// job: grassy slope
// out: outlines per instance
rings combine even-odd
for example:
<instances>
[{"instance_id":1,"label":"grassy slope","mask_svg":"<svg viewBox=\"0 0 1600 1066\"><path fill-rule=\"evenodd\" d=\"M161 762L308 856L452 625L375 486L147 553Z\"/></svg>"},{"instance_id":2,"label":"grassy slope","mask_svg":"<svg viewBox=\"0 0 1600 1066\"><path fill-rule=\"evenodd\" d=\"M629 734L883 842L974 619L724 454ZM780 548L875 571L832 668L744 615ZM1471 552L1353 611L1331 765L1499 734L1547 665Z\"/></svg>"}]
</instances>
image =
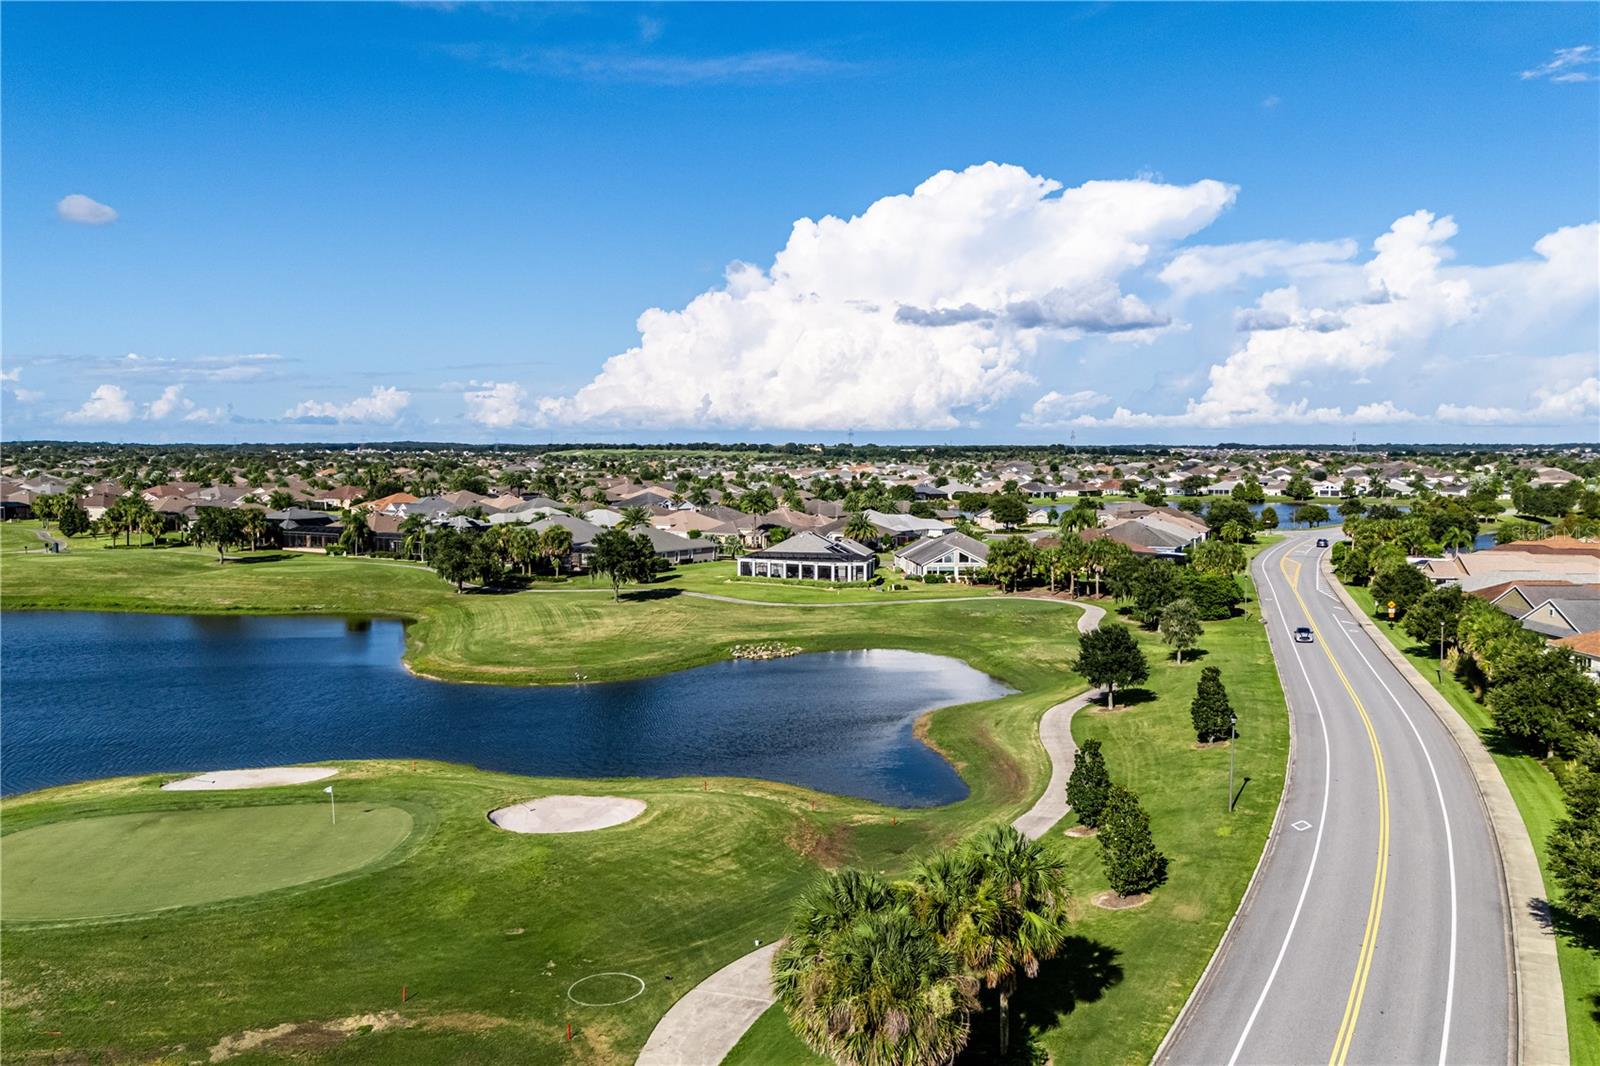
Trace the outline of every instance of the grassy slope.
<instances>
[{"instance_id":1,"label":"grassy slope","mask_svg":"<svg viewBox=\"0 0 1600 1066\"><path fill-rule=\"evenodd\" d=\"M412 621L406 661L417 671L447 680L558 684L584 672L592 681L645 676L723 659L732 645L764 637L783 637L810 651L877 646L942 651L946 632L993 628L1002 657L1058 668L1062 660L1059 648L1037 657L1035 642L1005 648L1006 627L991 624L999 614L1017 618L1017 627L1069 628L1071 610L1052 604L1023 604L958 589L974 603L930 604L918 608L885 607L878 611L793 611L708 601L680 595L686 588L788 604L823 604L866 600L899 602L941 587L914 585L920 592L886 593L863 589L785 588L726 580L731 564L689 566L613 604L609 590L584 578L560 588L507 595L457 594L425 568L389 561L278 552L246 553L243 561L218 566L214 552L187 548L107 549L102 541L79 539L67 555L12 554L0 570L0 594L6 609L83 609L185 612L324 613L401 617ZM7 544L33 537L28 523L6 524ZM1012 671L995 669L996 675L1022 688Z\"/></svg>"},{"instance_id":2,"label":"grassy slope","mask_svg":"<svg viewBox=\"0 0 1600 1066\"><path fill-rule=\"evenodd\" d=\"M1090 898L1106 889L1097 842L1052 833L1047 839L1067 853L1075 901L1070 962L1049 965L1015 997L1014 1013L1033 1041L1057 1062L1140 1063L1148 1061L1203 969L1241 897L1263 846L1281 793L1287 756L1287 715L1263 628L1251 601L1248 615L1225 623L1207 623L1202 661L1175 665L1155 638L1141 635L1152 666L1151 700L1113 713L1086 711L1073 720L1077 740L1102 739L1113 777L1137 791L1150 814L1156 840L1171 859L1170 880L1146 907L1112 913L1091 905ZM1225 747L1196 749L1187 709L1202 665L1219 666L1241 721L1236 773L1245 786L1233 815L1226 813L1228 753ZM770 1009L729 1057L730 1066L817 1061L788 1031L780 1008ZM972 1056L982 1061L995 1019L989 1013L977 1019Z\"/></svg>"},{"instance_id":3,"label":"grassy slope","mask_svg":"<svg viewBox=\"0 0 1600 1066\"><path fill-rule=\"evenodd\" d=\"M1547 893L1554 893L1557 888L1546 864L1548 835L1566 811L1561 790L1555 779L1536 756L1508 749L1500 744L1487 709L1448 671L1440 678L1437 660L1428 648L1415 644L1403 630L1380 623L1378 627L1483 738L1515 801L1529 833L1541 867ZM1556 938L1567 1013L1571 1058L1574 1063L1600 1063L1600 1021L1595 1016L1600 1007L1600 959L1570 938ZM1345 586L1355 600L1371 616L1378 616L1369 589L1359 586Z\"/></svg>"}]
</instances>

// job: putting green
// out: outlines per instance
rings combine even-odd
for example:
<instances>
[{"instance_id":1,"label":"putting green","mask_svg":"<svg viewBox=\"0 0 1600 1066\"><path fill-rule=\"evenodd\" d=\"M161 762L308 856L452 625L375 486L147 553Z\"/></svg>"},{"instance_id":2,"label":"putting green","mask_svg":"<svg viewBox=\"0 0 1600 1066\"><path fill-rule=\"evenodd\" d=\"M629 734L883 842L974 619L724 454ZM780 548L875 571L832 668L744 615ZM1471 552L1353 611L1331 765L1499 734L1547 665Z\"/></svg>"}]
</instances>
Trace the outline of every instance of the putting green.
<instances>
[{"instance_id":1,"label":"putting green","mask_svg":"<svg viewBox=\"0 0 1600 1066\"><path fill-rule=\"evenodd\" d=\"M115 917L252 895L323 879L372 865L399 846L412 831L412 815L397 807L352 802L339 804L336 824L331 824L328 804L299 804L148 812L56 822L0 836L0 917L9 920L53 920Z\"/></svg>"}]
</instances>

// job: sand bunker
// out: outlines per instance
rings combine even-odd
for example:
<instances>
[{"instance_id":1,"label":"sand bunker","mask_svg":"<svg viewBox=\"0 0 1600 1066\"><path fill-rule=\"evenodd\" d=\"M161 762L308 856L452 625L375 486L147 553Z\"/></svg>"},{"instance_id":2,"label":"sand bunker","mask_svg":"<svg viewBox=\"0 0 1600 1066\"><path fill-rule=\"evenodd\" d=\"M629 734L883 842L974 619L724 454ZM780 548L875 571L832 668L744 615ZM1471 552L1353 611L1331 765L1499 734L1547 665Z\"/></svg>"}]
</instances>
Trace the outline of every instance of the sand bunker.
<instances>
[{"instance_id":1,"label":"sand bunker","mask_svg":"<svg viewBox=\"0 0 1600 1066\"><path fill-rule=\"evenodd\" d=\"M301 767L289 766L209 772L164 784L161 790L176 791L199 791L244 789L280 786L313 782L335 775L338 769L327 767Z\"/></svg>"},{"instance_id":2,"label":"sand bunker","mask_svg":"<svg viewBox=\"0 0 1600 1066\"><path fill-rule=\"evenodd\" d=\"M598 796L552 795L491 811L488 816L493 825L508 831L531 834L547 834L591 831L621 824L634 819L646 809L646 803L636 799Z\"/></svg>"}]
</instances>

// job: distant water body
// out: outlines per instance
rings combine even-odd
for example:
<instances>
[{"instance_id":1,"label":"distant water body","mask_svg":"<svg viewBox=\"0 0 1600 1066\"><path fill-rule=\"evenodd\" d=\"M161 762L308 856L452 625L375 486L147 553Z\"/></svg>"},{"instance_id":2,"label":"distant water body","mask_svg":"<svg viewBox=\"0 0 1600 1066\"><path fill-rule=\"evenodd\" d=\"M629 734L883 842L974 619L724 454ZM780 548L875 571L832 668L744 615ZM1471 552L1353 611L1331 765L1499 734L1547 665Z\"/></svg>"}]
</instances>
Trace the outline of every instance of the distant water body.
<instances>
[{"instance_id":1,"label":"distant water body","mask_svg":"<svg viewBox=\"0 0 1600 1066\"><path fill-rule=\"evenodd\" d=\"M9 794L105 776L260 766L328 759L429 757L522 774L570 777L733 775L779 781L904 806L932 806L962 799L968 788L945 760L913 736L914 721L931 708L999 698L1011 690L954 658L891 650L817 653L764 662L725 662L637 681L546 687L459 685L419 679L402 668L403 624L308 617L228 617L26 612L5 614L0 625L0 793Z\"/></svg>"}]
</instances>

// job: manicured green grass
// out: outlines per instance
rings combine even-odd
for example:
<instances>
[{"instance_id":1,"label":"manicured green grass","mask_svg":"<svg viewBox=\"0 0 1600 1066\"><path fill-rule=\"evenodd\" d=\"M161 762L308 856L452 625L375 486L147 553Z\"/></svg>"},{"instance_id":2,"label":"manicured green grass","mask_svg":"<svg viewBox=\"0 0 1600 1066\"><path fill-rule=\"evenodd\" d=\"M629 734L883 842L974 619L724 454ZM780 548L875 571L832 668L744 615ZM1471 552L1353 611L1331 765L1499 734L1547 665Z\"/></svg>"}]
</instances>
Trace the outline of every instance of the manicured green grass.
<instances>
[{"instance_id":1,"label":"manicured green grass","mask_svg":"<svg viewBox=\"0 0 1600 1066\"><path fill-rule=\"evenodd\" d=\"M1067 858L1074 897L1073 940L1064 959L1044 966L1038 978L1024 982L1013 1002L1018 1039L1026 1039L1057 1063L1147 1063L1193 987L1236 908L1263 848L1282 790L1288 750L1288 717L1255 601L1243 618L1207 624L1199 658L1178 666L1154 635L1139 634L1152 667L1152 678L1128 709L1082 711L1073 719L1076 740L1101 739L1113 778L1135 790L1150 814L1155 840L1170 858L1169 880L1143 908L1113 913L1093 905L1093 897L1107 890L1097 842L1053 832L1045 839ZM1226 746L1197 748L1188 708L1203 665L1219 666L1241 723L1236 753L1237 806L1227 812L1228 752ZM768 1011L727 1060L730 1066L818 1062L788 1030L781 1006ZM983 1061L993 1049L995 1013L988 1011L976 1018L971 1061Z\"/></svg>"},{"instance_id":2,"label":"manicured green grass","mask_svg":"<svg viewBox=\"0 0 1600 1066\"><path fill-rule=\"evenodd\" d=\"M1548 838L1556 822L1565 816L1565 802L1559 784L1537 756L1510 748L1500 740L1488 711L1448 670L1441 674L1433 650L1417 644L1401 629L1380 621L1377 626L1482 738L1509 789L1532 840L1548 895L1559 900L1559 889L1547 865ZM1568 1024L1569 1045L1572 1063L1600 1063L1600 957L1570 936L1557 936L1557 946ZM1368 587L1345 586L1359 607L1375 618L1379 617Z\"/></svg>"},{"instance_id":3,"label":"manicured green grass","mask_svg":"<svg viewBox=\"0 0 1600 1066\"><path fill-rule=\"evenodd\" d=\"M646 676L724 659L733 645L764 637L781 637L810 651L892 646L965 655L960 645L963 630L988 629L970 636L1017 658L1010 640L1021 629L1070 629L1073 609L988 596L969 587L915 585L918 593L725 582L731 563L687 565L651 585L629 589L617 604L604 584L585 577L555 589L501 594L459 593L424 568L394 561L343 558L284 552L244 553L241 561L218 565L215 553L185 547L110 549L103 542L80 537L67 555L13 555L0 573L0 598L6 609L72 609L199 613L320 613L404 618L414 623L408 631L407 663L420 673L447 680L504 683L563 683L579 672L596 681ZM940 588L974 602L859 610L815 611L711 602L682 595L688 589L780 604L896 602L933 595ZM1032 659L1037 641L1024 639L1019 658ZM1050 650L1051 666L1063 663L1059 649Z\"/></svg>"},{"instance_id":4,"label":"manicured green grass","mask_svg":"<svg viewBox=\"0 0 1600 1066\"><path fill-rule=\"evenodd\" d=\"M413 816L398 806L351 804L335 822L328 805L317 802L193 810L159 810L55 822L0 836L0 887L6 920L51 920L128 915L258 894L328 878L378 863L412 832Z\"/></svg>"},{"instance_id":5,"label":"manicured green grass","mask_svg":"<svg viewBox=\"0 0 1600 1066\"><path fill-rule=\"evenodd\" d=\"M984 824L1013 819L1034 801L1049 772L1036 727L1043 710L1083 687L1070 668L1078 611L1058 603L978 594L957 602L814 610L798 605L838 596L824 589L780 589L798 600L788 607L728 604L685 596L677 583L715 582L715 570L692 568L617 605L606 592L535 591L461 597L427 571L403 565L282 553L218 567L214 554L184 548L110 551L79 541L68 556L8 556L0 577L5 607L325 613L409 618L408 663L448 679L536 682L642 676L723 658L730 644L776 638L812 650L889 646L956 656L1019 690L1003 700L943 709L925 721L925 736L961 770L972 791L960 804L908 812L756 781L544 781L441 765L355 764L340 777L340 803L404 806L429 830L413 837L403 861L317 885L122 922L6 926L6 980L0 991L8 1054L148 1058L176 1047L199 1059L223 1036L289 1023L324 1023L392 1008L408 1026L301 1041L293 1054L314 1062L629 1062L671 1002L716 969L782 931L794 898L823 869L849 864L893 873ZM1221 666L1246 730L1239 746L1240 808L1226 813L1226 749L1195 749L1187 710L1200 665L1174 665L1150 635L1153 698L1116 713L1080 715L1076 734L1104 738L1113 775L1139 790L1172 865L1171 882L1143 909L1112 914L1088 902L1105 887L1095 842L1050 837L1069 857L1077 900L1074 948L1018 996L1014 1017L1058 1061L1131 1062L1148 1058L1203 968L1254 869L1282 785L1287 725L1260 622L1252 615L1207 626L1204 663ZM9 799L2 808L7 835L52 822L165 809L224 809L261 801L223 793L172 796L148 778L86 784ZM493 830L483 813L498 805L552 791L639 796L651 806L639 820L600 833L528 838ZM617 1008L577 1008L564 992L577 977L616 969L645 978L646 994ZM793 1042L781 1020L762 1022L769 1063ZM270 1047L233 1061L272 1061L288 1052ZM400 1008L401 985L417 997Z\"/></svg>"}]
</instances>

